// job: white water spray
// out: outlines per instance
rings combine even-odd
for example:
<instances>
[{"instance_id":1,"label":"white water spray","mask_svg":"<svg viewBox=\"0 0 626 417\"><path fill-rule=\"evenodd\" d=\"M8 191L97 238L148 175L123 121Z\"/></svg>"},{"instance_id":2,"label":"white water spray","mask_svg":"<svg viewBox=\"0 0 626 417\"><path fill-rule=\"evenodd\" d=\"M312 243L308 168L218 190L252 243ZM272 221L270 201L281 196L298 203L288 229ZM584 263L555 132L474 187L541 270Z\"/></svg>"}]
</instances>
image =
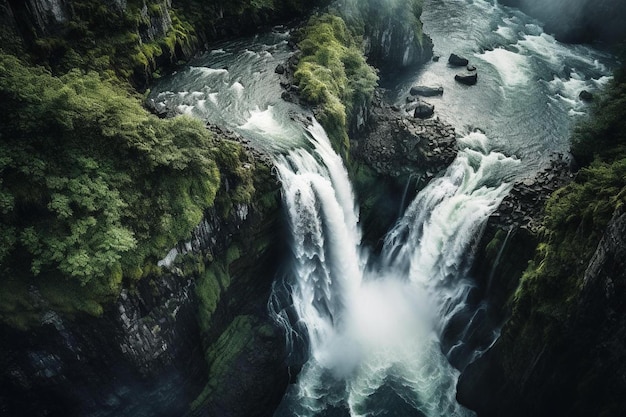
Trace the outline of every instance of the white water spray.
<instances>
[{"instance_id":1,"label":"white water spray","mask_svg":"<svg viewBox=\"0 0 626 417\"><path fill-rule=\"evenodd\" d=\"M295 150L276 161L292 232L293 269L284 288L288 288L298 324L305 326L310 355L299 376L298 383L291 388L276 415L281 416L347 415L354 416L378 415L382 412L420 413L426 417L472 415L455 401L455 384L458 375L441 352L439 336L449 317L462 307L471 285L462 278L469 245L478 235L483 224L510 188L502 179L514 173L520 161L486 150L486 137L480 133L471 133L463 143L464 148L444 176L433 181L415 199L386 239L381 259L374 268L365 269L366 257L360 250L360 234L353 193L342 161L333 151L324 132L317 123L309 129L313 151ZM273 305L275 314L286 325L286 315ZM297 331L292 327L288 328L290 335Z\"/></svg>"}]
</instances>

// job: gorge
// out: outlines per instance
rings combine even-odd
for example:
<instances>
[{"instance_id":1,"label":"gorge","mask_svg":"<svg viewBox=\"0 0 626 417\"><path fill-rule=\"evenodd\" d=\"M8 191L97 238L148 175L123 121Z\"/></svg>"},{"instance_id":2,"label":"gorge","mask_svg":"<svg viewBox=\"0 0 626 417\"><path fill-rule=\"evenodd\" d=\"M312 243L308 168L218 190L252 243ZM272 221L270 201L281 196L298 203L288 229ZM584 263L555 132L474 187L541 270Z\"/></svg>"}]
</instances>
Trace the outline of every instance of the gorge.
<instances>
[{"instance_id":1,"label":"gorge","mask_svg":"<svg viewBox=\"0 0 626 417\"><path fill-rule=\"evenodd\" d=\"M49 70L29 69L3 49L3 152L3 200L3 227L39 230L31 218L48 210L63 220L63 189L44 181L54 192L42 204L29 195L47 192L37 180L24 187L20 175L39 175L34 163L20 165L20 147L11 140L33 141L29 149L51 144L45 136L59 133L60 149L72 149L70 161L84 171L92 183L102 176L80 153L90 142L73 139L80 126L105 126L102 137L130 151L120 155L96 148L109 161L139 155L138 164L153 171L127 171L152 192L122 202L117 229L129 228L135 241L122 251L119 278L82 276L82 286L52 272L65 264L32 263L50 241L43 237L36 251L23 232L5 240L1 311L3 340L0 409L6 415L148 416L377 415L447 416L480 415L569 415L581 412L620 415L619 376L608 371L621 358L619 312L621 214L624 175L618 166L606 190L609 207L597 206L609 229L599 219L588 244L595 251L569 333L588 328L606 293L611 306L597 343L610 343L610 359L591 355L576 372L598 388L577 387L558 378L573 360L556 361L562 341L554 347L527 334L542 326L531 321L519 336L520 311L544 300L526 276L517 284L543 235L537 229L547 195L571 180L566 157L572 127L590 108L578 95L585 89L597 96L608 85L617 62L612 54L590 46L562 44L543 31L540 22L494 1L337 2L295 29L283 25L250 37L214 43L168 76L161 70L191 56L201 42L220 38L185 25L186 13L204 9L194 2L139 4L141 53L150 60L116 73L138 86L151 85L143 99L160 120L128 104L119 115L113 102L126 103L126 93L101 75L81 85L79 72L62 75L76 46L69 42L46 57ZM289 2L221 10L226 19L250 19L249 29L304 13L304 6ZM410 88L416 85L442 86L444 95L423 99L435 105L435 121L412 121ZM56 26L36 18L34 37L63 36L63 24L82 8L71 2L51 3ZM80 118L93 105L89 98L70 106L44 88L58 79L60 92L69 88L83 98L85 88L114 95L113 101L95 96L94 117ZM479 70L478 86L455 83L456 70L445 63L450 52L465 56ZM49 129L16 123L10 107L19 105L38 115L48 106L70 120L43 118ZM163 55L146 56L145 44L175 32L175 44L159 43ZM20 27L24 10L4 1L5 21ZM584 398L563 409L571 392L599 393L606 407ZM99 218L96 210L78 200L67 205L74 215ZM46 176L74 176L36 153ZM139 228L127 219L144 217L167 232ZM44 98L42 107L21 89L25 79ZM135 2L112 2L108 7L134 14ZM119 175L122 196L131 195L129 181ZM598 377L613 385L617 396L598 385ZM392 163L410 148L407 165ZM528 353L513 353L521 336ZM365 61L363 50L381 71L377 74ZM581 140L574 155L581 162L585 143ZM143 122L140 133L132 132L133 119ZM160 141L170 130L175 134L171 142ZM150 241L150 252L134 249ZM531 355L535 367L522 365ZM14 256L20 248L33 255ZM97 114L110 114L110 125ZM582 343L568 355L581 354ZM182 191L165 195L168 186ZM113 61L123 62L120 48ZM600 377L584 373L598 368Z\"/></svg>"}]
</instances>

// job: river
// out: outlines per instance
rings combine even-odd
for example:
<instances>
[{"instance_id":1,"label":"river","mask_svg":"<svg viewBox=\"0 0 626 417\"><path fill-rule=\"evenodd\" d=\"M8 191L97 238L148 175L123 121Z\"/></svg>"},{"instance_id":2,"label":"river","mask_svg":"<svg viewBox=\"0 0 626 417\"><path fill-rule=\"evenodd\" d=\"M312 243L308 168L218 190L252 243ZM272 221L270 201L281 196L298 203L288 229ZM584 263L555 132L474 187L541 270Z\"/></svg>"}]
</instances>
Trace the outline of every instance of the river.
<instances>
[{"instance_id":1,"label":"river","mask_svg":"<svg viewBox=\"0 0 626 417\"><path fill-rule=\"evenodd\" d=\"M307 111L282 100L274 68L288 57L287 32L277 31L246 40L217 45L187 68L156 83L150 96L156 103L241 133L256 147L272 154L282 186L285 214L291 229L291 252L285 261L285 275L277 278L268 310L285 330L293 361L304 363L296 381L290 387L275 416L470 416L474 414L455 402L455 387L459 372L450 365L440 346L441 333L452 316L464 309L473 284L467 273L470 262L468 249L486 221L510 189L513 181L533 173L545 164L553 152L566 153L572 125L588 108L577 96L582 89L595 91L608 81L612 56L588 47L562 45L542 31L540 23L515 10L482 0L426 0L423 13L424 30L432 36L439 61L386 83L393 101L402 106L410 86L417 84L444 86L444 96L431 99L437 116L454 125L458 132L459 154L449 168L420 191L386 236L381 254L374 258L361 242L359 212L348 174L340 157L333 150L324 131L314 119L303 125ZM479 70L479 83L471 88L456 83L446 61L451 52L466 56Z\"/></svg>"}]
</instances>

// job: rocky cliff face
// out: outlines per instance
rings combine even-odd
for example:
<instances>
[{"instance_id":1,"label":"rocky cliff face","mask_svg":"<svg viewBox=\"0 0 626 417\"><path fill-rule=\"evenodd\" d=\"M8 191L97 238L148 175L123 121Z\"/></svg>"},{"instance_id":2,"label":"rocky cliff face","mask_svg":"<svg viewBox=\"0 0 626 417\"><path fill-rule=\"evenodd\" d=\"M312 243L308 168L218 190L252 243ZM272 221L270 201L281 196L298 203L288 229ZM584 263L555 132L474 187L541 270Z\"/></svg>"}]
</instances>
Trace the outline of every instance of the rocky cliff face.
<instances>
[{"instance_id":1,"label":"rocky cliff face","mask_svg":"<svg viewBox=\"0 0 626 417\"><path fill-rule=\"evenodd\" d=\"M597 1L587 0L553 0L549 1L535 0L500 0L501 4L517 7L529 14L545 22L545 28L546 32L555 34L557 39L568 42L584 42L601 41L614 43L622 41L626 35L626 28L623 24L626 14L626 3L612 0L601 0Z\"/></svg>"},{"instance_id":2,"label":"rocky cliff face","mask_svg":"<svg viewBox=\"0 0 626 417\"><path fill-rule=\"evenodd\" d=\"M624 272L626 249L626 215L618 208L604 231L589 261L578 259L579 265L561 265L572 274L581 268L584 273L582 279L551 284L545 280L556 279L548 274L538 277L542 282L532 283L525 275L521 283L522 274L540 242L542 208L551 192L569 181L570 176L566 170L554 167L536 177L518 184L490 221L477 254L474 270L484 300L490 307L492 326L505 322L498 340L489 350L463 370L458 385L458 400L481 416L581 416L590 415L621 416L626 405L620 393L626 390L624 360L626 353L623 343L626 326L624 287L626 281ZM575 247L578 243L573 241L568 244Z\"/></svg>"},{"instance_id":3,"label":"rocky cliff face","mask_svg":"<svg viewBox=\"0 0 626 417\"><path fill-rule=\"evenodd\" d=\"M42 317L40 326L22 332L4 325L0 329L3 342L0 348L0 414L9 416L93 416L182 415L193 410L199 412L224 407L233 416L248 416L271 408L279 399L288 379L282 335L268 325L266 303L281 247L279 236L281 227L277 213L278 185L268 178L252 204L235 204L226 217L221 210L210 210L187 243L183 243L162 262L163 272L149 275L132 288L123 290L116 302L108 307L101 317L78 316L70 320L49 309ZM231 387L228 393L213 389L207 394L207 385ZM220 269L222 274L204 273ZM226 381L236 377L239 383Z\"/></svg>"},{"instance_id":4,"label":"rocky cliff face","mask_svg":"<svg viewBox=\"0 0 626 417\"><path fill-rule=\"evenodd\" d=\"M364 27L364 50L369 62L374 66L380 69L382 74L388 74L397 72L407 68L414 67L428 61L432 56L432 40L422 32L422 25L420 20L422 0L399 1L395 0L389 1L370 0L367 4L359 3L355 6L360 12L353 11L345 14L363 13L362 19Z\"/></svg>"}]
</instances>

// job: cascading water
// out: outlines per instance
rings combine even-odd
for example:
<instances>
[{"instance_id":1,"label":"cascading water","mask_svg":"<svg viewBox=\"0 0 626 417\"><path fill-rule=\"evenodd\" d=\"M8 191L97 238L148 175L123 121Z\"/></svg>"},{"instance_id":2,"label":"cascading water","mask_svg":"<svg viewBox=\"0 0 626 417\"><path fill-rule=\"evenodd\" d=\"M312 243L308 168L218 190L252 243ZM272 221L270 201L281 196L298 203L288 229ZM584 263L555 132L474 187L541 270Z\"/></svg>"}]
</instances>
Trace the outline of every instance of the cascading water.
<instances>
[{"instance_id":1,"label":"cascading water","mask_svg":"<svg viewBox=\"0 0 626 417\"><path fill-rule=\"evenodd\" d=\"M323 131L311 128L316 158L303 150L292 151L277 162L292 231L293 268L283 289L289 287L298 325L304 324L309 342L310 358L276 415L306 416L339 414L355 416L378 415L399 411L428 416L470 415L454 401L454 389L457 373L448 363L439 346L439 336L447 321L463 304L472 283L462 280L469 244L510 188L502 181L515 175L519 161L495 152L484 153L473 148L484 147L486 138L480 133L473 133L462 141L463 150L445 174L428 185L410 205L395 227L387 236L380 260L365 268L367 258L359 249L359 235L350 187L334 187L335 182L348 185L347 173L331 150ZM285 315L274 303L273 310L286 324ZM289 334L298 331L290 327Z\"/></svg>"},{"instance_id":2,"label":"cascading water","mask_svg":"<svg viewBox=\"0 0 626 417\"><path fill-rule=\"evenodd\" d=\"M287 330L287 343L301 371L276 412L276 416L472 416L454 400L458 373L447 360L463 348L463 335L480 316L480 309L467 309L473 287L466 275L472 244L479 236L484 223L516 179L535 171L547 159L549 151L563 152L572 117L585 109L577 97L579 88L595 89L607 81L607 55L586 47L563 46L542 32L538 23L520 13L483 0L426 0L423 19L440 53L459 52L475 60L480 71L479 86L469 90L454 83L452 70L443 62L427 64L424 70L394 86L400 104L412 84L443 84L446 93L435 101L438 113L462 134L459 154L449 169L418 194L386 237L381 254L374 257L362 247L357 208L348 175L339 156L334 153L323 130L313 119L305 129L292 113L303 113L298 106L282 101L273 69L289 55L285 34L276 33L250 41L225 44L198 60L192 67L160 82L151 94L156 104L232 129L250 139L253 146L272 154L283 189L284 207L292 230L290 263L284 278L276 282L269 306L275 320ZM458 341L442 353L441 339L447 328L459 315L465 317ZM472 347L468 358L480 353ZM478 126L488 133L472 131Z\"/></svg>"}]
</instances>

